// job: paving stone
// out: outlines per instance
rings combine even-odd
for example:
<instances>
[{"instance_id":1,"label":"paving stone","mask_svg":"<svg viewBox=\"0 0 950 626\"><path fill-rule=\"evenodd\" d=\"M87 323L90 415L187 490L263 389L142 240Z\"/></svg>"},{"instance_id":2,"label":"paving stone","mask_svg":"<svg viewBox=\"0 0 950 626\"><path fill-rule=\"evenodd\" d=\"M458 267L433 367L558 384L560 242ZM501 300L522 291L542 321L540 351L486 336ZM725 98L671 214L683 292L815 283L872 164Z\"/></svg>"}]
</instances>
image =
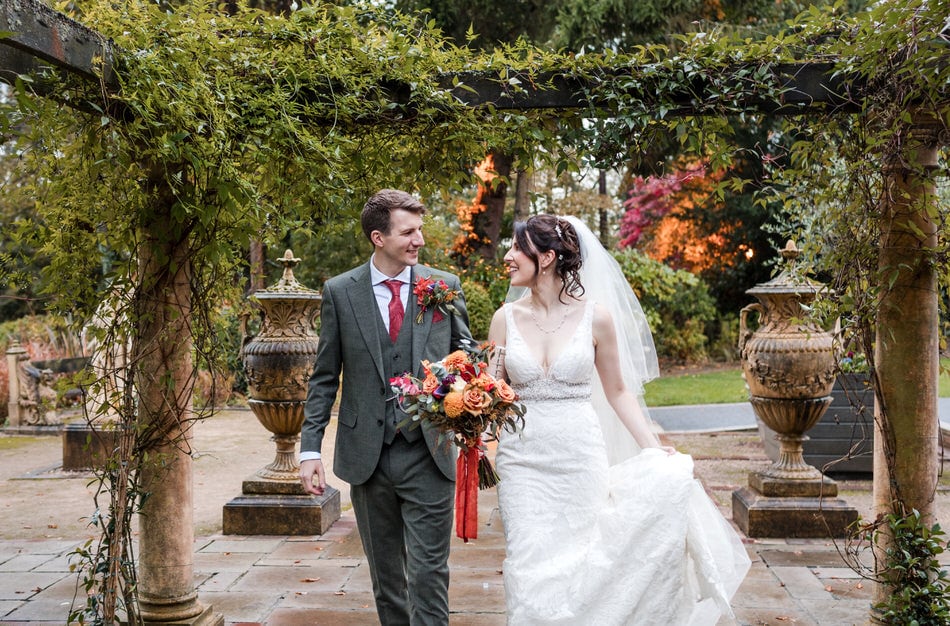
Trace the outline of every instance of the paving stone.
<instances>
[{"instance_id":1,"label":"paving stone","mask_svg":"<svg viewBox=\"0 0 950 626\"><path fill-rule=\"evenodd\" d=\"M0 572L26 572L35 570L48 571L62 571L62 564L64 561L59 555L20 553L0 564ZM42 567L52 562L52 567Z\"/></svg>"},{"instance_id":2,"label":"paving stone","mask_svg":"<svg viewBox=\"0 0 950 626\"><path fill-rule=\"evenodd\" d=\"M215 572L226 571L245 571L267 555L265 554L253 552L249 553L241 552L197 552L194 556L194 566L197 571Z\"/></svg>"},{"instance_id":3,"label":"paving stone","mask_svg":"<svg viewBox=\"0 0 950 626\"><path fill-rule=\"evenodd\" d=\"M299 591L336 591L342 589L350 576L350 568L343 568L325 560L319 564L306 567L267 567L255 566L231 586L230 590L237 592L271 590L277 593L293 593Z\"/></svg>"},{"instance_id":4,"label":"paving stone","mask_svg":"<svg viewBox=\"0 0 950 626\"><path fill-rule=\"evenodd\" d=\"M738 623L742 626L824 626L797 607L788 608L784 607L770 608L736 608L735 612ZM844 626L848 623L835 622L833 626ZM827 622L828 626L832 626L831 622ZM728 623L721 620L722 624Z\"/></svg>"},{"instance_id":5,"label":"paving stone","mask_svg":"<svg viewBox=\"0 0 950 626\"><path fill-rule=\"evenodd\" d=\"M467 613L463 614L450 614L449 626L506 626L507 622L504 613Z\"/></svg>"},{"instance_id":6,"label":"paving stone","mask_svg":"<svg viewBox=\"0 0 950 626\"><path fill-rule=\"evenodd\" d=\"M797 567L773 567L769 570L777 577L786 590L793 598L809 602L815 599L827 599L829 594L821 580L819 580L809 568Z\"/></svg>"},{"instance_id":7,"label":"paving stone","mask_svg":"<svg viewBox=\"0 0 950 626\"><path fill-rule=\"evenodd\" d=\"M245 570L235 570L231 571L220 571L212 573L202 577L200 581L196 580L196 584L199 594L207 592L220 592L227 591L234 583L245 575Z\"/></svg>"},{"instance_id":8,"label":"paving stone","mask_svg":"<svg viewBox=\"0 0 950 626\"><path fill-rule=\"evenodd\" d=\"M769 569L762 566L757 567L753 566L737 591L732 601L732 607L766 607L780 604L784 602L790 602L789 594L781 582Z\"/></svg>"},{"instance_id":9,"label":"paving stone","mask_svg":"<svg viewBox=\"0 0 950 626\"><path fill-rule=\"evenodd\" d=\"M206 592L202 591L199 595L199 601L206 606L210 604L215 612L225 616L227 624L246 622L252 622L265 623L268 615L274 607L278 599L271 592L252 592L246 591L239 594L212 591Z\"/></svg>"},{"instance_id":10,"label":"paving stone","mask_svg":"<svg viewBox=\"0 0 950 626\"><path fill-rule=\"evenodd\" d=\"M0 571L0 600L24 600L29 599L66 577L64 573L44 572L40 573L28 572L8 573Z\"/></svg>"},{"instance_id":11,"label":"paving stone","mask_svg":"<svg viewBox=\"0 0 950 626\"><path fill-rule=\"evenodd\" d=\"M505 592L502 584L491 584L487 582L479 583L453 582L449 585L449 606L455 611L477 611L488 612L490 607L494 607L494 612L504 615L505 611Z\"/></svg>"},{"instance_id":12,"label":"paving stone","mask_svg":"<svg viewBox=\"0 0 950 626\"><path fill-rule=\"evenodd\" d=\"M200 551L204 553L218 552L219 553L269 553L282 543L282 539L272 539L248 538L242 539L216 540L203 546Z\"/></svg>"},{"instance_id":13,"label":"paving stone","mask_svg":"<svg viewBox=\"0 0 950 626\"><path fill-rule=\"evenodd\" d=\"M316 539L318 540L300 541L284 541L273 550L269 552L268 559L304 560L326 558L334 546L339 545L339 542L333 542L326 540Z\"/></svg>"},{"instance_id":14,"label":"paving stone","mask_svg":"<svg viewBox=\"0 0 950 626\"><path fill-rule=\"evenodd\" d=\"M375 601L371 590L363 591L343 591L329 592L325 591L303 592L288 594L282 598L277 609L320 609L332 613L338 611L355 611L364 616L371 615L371 621L366 623L374 623L375 617ZM368 610L373 612L367 615Z\"/></svg>"},{"instance_id":15,"label":"paving stone","mask_svg":"<svg viewBox=\"0 0 950 626\"><path fill-rule=\"evenodd\" d=\"M837 551L804 549L800 548L791 550L779 550L773 549L759 550L758 554L769 567L780 566L825 567L847 567L844 560Z\"/></svg>"},{"instance_id":16,"label":"paving stone","mask_svg":"<svg viewBox=\"0 0 950 626\"><path fill-rule=\"evenodd\" d=\"M271 615L267 623L283 626L312 626L316 625L339 626L367 626L379 623L375 613L375 608L355 610L343 610L339 611L314 609L302 609L292 608L290 609L277 609Z\"/></svg>"},{"instance_id":17,"label":"paving stone","mask_svg":"<svg viewBox=\"0 0 950 626\"><path fill-rule=\"evenodd\" d=\"M822 579L856 579L865 580L865 577L860 573L848 567L817 567L813 569L817 576Z\"/></svg>"}]
</instances>

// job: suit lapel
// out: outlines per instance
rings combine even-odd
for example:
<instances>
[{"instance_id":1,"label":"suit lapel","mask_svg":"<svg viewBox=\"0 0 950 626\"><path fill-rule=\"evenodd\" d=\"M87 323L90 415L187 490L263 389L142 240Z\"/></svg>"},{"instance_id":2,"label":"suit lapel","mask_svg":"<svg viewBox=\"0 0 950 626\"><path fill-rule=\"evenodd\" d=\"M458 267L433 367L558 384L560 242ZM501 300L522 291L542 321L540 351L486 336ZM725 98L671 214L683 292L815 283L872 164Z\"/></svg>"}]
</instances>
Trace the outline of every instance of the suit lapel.
<instances>
[{"instance_id":1,"label":"suit lapel","mask_svg":"<svg viewBox=\"0 0 950 626\"><path fill-rule=\"evenodd\" d=\"M379 325L376 318L379 316L378 307L372 286L369 262L352 276L352 282L347 286L346 293L351 313L357 321L362 338L375 364L378 373L383 382L388 383L388 377L385 372L382 354L381 336L378 331Z\"/></svg>"},{"instance_id":2,"label":"suit lapel","mask_svg":"<svg viewBox=\"0 0 950 626\"><path fill-rule=\"evenodd\" d=\"M427 267L418 265L413 267L412 274L412 281L410 285L410 304L408 308L412 313L411 319L407 314L407 319L413 324L412 347L412 362L419 365L425 356L425 349L432 326L433 310L425 310L421 323L415 324L415 318L418 313L418 306L416 303L416 296L412 293L416 280L420 277L428 277L430 274Z\"/></svg>"}]
</instances>

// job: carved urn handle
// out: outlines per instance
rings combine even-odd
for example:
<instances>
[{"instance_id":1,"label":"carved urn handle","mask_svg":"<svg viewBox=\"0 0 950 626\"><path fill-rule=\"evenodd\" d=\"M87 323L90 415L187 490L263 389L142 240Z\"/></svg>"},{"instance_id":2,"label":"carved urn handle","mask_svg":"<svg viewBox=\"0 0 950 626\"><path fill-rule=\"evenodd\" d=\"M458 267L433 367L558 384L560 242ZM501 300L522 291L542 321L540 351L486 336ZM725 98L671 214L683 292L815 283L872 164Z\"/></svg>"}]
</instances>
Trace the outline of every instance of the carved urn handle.
<instances>
[{"instance_id":1,"label":"carved urn handle","mask_svg":"<svg viewBox=\"0 0 950 626\"><path fill-rule=\"evenodd\" d=\"M765 311L763 307L760 303L754 303L743 307L740 311L740 326L738 344L739 351L742 352L746 343L754 333L748 327L747 320L750 313L757 312L760 318L764 315Z\"/></svg>"}]
</instances>

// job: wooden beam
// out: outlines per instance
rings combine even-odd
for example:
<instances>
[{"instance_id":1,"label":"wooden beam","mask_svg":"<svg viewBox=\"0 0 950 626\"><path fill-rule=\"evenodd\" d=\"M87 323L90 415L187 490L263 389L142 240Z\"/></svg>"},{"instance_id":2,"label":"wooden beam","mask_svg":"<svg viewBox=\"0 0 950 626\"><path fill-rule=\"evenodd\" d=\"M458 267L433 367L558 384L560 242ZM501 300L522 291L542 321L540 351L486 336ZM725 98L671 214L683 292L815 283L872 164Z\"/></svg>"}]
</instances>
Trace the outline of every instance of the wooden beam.
<instances>
[{"instance_id":1,"label":"wooden beam","mask_svg":"<svg viewBox=\"0 0 950 626\"><path fill-rule=\"evenodd\" d=\"M721 114L726 110L780 114L813 113L831 111L847 112L857 110L859 101L853 92L860 89L860 84L835 73L833 63L804 63L762 64L769 83L783 94L778 104L771 98L751 96L732 102L710 95L728 90L700 79L671 93L664 87L674 106L666 114L682 116L691 115ZM567 109L586 108L592 103L583 95L605 81L628 78L631 86L626 92L632 102L649 103L661 89L647 76L638 74L636 68L607 69L600 75L581 78L562 73L552 73L531 77L525 72L511 70L505 76L515 84L499 80L499 73L473 72L446 73L437 80L442 87L450 90L459 101L471 106L492 106L497 109ZM720 74L729 77L737 68L725 67Z\"/></svg>"},{"instance_id":2,"label":"wooden beam","mask_svg":"<svg viewBox=\"0 0 950 626\"><path fill-rule=\"evenodd\" d=\"M91 81L102 82L107 91L115 92L119 89L114 69L114 47L112 42L93 30L48 7L37 0L0 0L0 47L6 50L0 61L0 80L12 82L18 74L32 73L45 66L62 69ZM28 57L35 57L38 61L31 63Z\"/></svg>"},{"instance_id":3,"label":"wooden beam","mask_svg":"<svg viewBox=\"0 0 950 626\"><path fill-rule=\"evenodd\" d=\"M0 81L12 82L20 75L41 76L43 68L54 67L93 81L101 81L106 93L115 93L119 88L113 62L120 53L110 39L35 0L0 0L0 31L6 31L7 37L0 37ZM565 73L552 72L532 77L523 71L509 70L504 75L506 80L499 81L500 73L470 71L444 74L437 78L438 84L451 92L458 101L473 107L492 107L502 110L589 108L590 103L585 95L604 81L630 77L629 101L648 103L660 90L645 73L640 75L636 68L607 68L602 73L581 78ZM702 115L736 111L782 114L856 110L860 93L853 95L848 90L861 90L860 85L834 73L833 63L762 64L764 75L783 95L780 104L767 97L747 97L734 103L709 95L729 90L700 79L672 94L673 107L666 115ZM392 81L380 86L392 100L411 107L409 86ZM720 75L731 76L736 68L724 68ZM41 80L34 88L43 92ZM602 114L610 115L610 107L605 107Z\"/></svg>"}]
</instances>

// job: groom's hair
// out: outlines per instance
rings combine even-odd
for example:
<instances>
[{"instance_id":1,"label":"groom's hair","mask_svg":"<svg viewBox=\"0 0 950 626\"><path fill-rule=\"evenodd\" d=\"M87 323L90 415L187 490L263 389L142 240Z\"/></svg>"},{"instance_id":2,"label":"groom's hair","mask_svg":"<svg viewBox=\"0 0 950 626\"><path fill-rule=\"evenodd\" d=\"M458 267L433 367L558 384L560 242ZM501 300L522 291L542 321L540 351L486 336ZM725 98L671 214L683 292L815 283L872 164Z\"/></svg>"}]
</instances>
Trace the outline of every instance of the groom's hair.
<instances>
[{"instance_id":1,"label":"groom's hair","mask_svg":"<svg viewBox=\"0 0 950 626\"><path fill-rule=\"evenodd\" d=\"M408 193L400 190L390 189L382 189L369 198L365 204L361 214L361 225L365 235L369 240L373 231L379 231L385 234L389 234L391 225L390 214L392 210L399 209L422 215L426 212L425 206L418 200Z\"/></svg>"}]
</instances>

